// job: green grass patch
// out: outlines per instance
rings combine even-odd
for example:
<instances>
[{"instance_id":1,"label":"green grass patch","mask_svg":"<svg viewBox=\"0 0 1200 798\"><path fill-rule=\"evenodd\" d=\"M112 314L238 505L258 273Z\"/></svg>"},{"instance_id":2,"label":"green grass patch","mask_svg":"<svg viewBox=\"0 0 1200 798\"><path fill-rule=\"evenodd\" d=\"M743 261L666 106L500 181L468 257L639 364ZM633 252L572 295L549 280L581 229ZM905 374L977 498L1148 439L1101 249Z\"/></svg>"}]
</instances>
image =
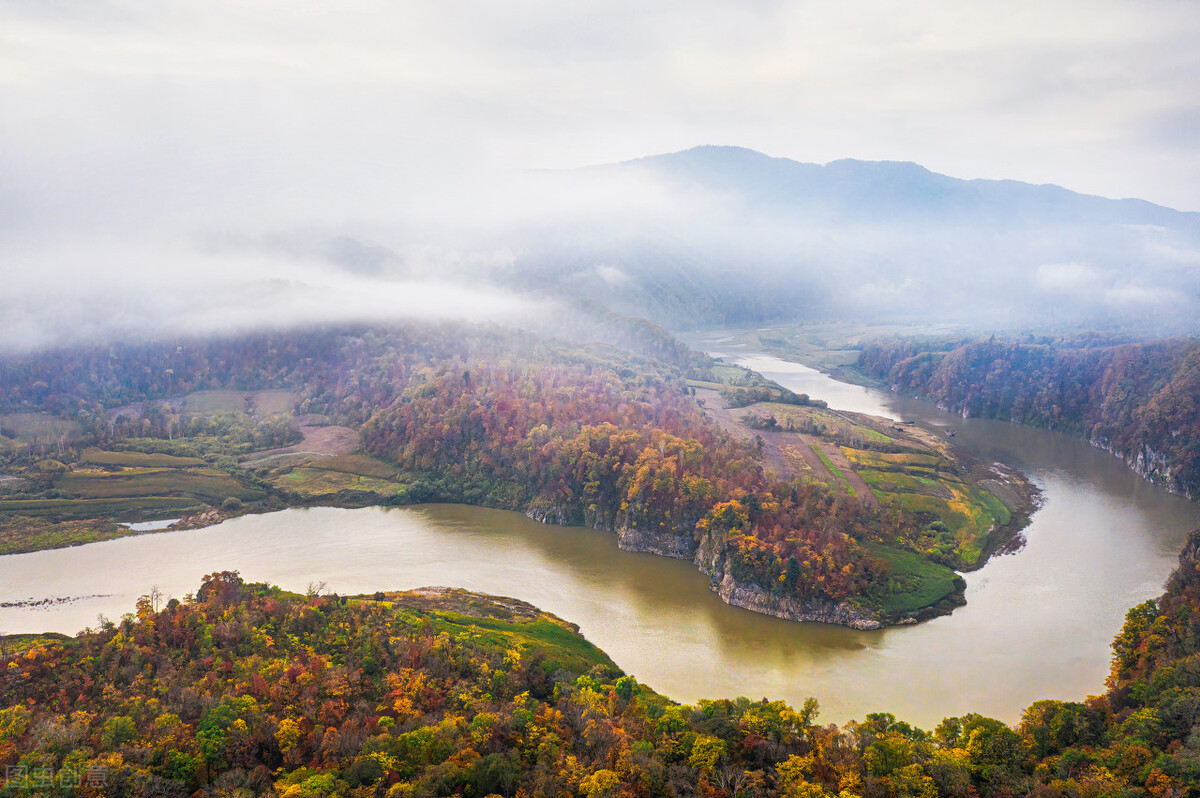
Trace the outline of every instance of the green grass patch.
<instances>
[{"instance_id":1,"label":"green grass patch","mask_svg":"<svg viewBox=\"0 0 1200 798\"><path fill-rule=\"evenodd\" d=\"M909 510L928 514L936 518L946 529L946 535L954 544L954 550L961 564L968 567L975 564L981 556L993 528L1008 522L1011 514L999 499L979 489L960 485L954 492L954 498L947 500L931 496L906 493L898 495L902 507Z\"/></svg>"},{"instance_id":2,"label":"green grass patch","mask_svg":"<svg viewBox=\"0 0 1200 798\"><path fill-rule=\"evenodd\" d=\"M937 603L957 590L959 577L950 568L933 562L915 553L873 542L862 544L872 556L886 561L889 567L888 578L889 592L881 598L880 607L885 614L892 615L911 612Z\"/></svg>"},{"instance_id":3,"label":"green grass patch","mask_svg":"<svg viewBox=\"0 0 1200 798\"><path fill-rule=\"evenodd\" d=\"M731 383L737 380L743 380L750 377L750 372L746 369L732 364L717 362L712 366L711 370L718 380L726 384Z\"/></svg>"},{"instance_id":4,"label":"green grass patch","mask_svg":"<svg viewBox=\"0 0 1200 798\"><path fill-rule=\"evenodd\" d=\"M838 482L841 488L846 491L849 495L857 497L857 492L846 478L844 474L830 459L827 455L816 443L811 443L810 447L814 452L828 471Z\"/></svg>"},{"instance_id":5,"label":"green grass patch","mask_svg":"<svg viewBox=\"0 0 1200 798\"><path fill-rule=\"evenodd\" d=\"M944 465L945 461L934 455L911 452L898 452L894 453L865 450L848 447L841 448L849 460L857 467L868 468L880 470L936 471L940 465Z\"/></svg>"},{"instance_id":6,"label":"green grass patch","mask_svg":"<svg viewBox=\"0 0 1200 798\"><path fill-rule=\"evenodd\" d=\"M114 539L137 533L112 521L105 520L57 521L46 518L38 518L0 514L0 556L48 549L61 548Z\"/></svg>"},{"instance_id":7,"label":"green grass patch","mask_svg":"<svg viewBox=\"0 0 1200 798\"><path fill-rule=\"evenodd\" d=\"M972 524L961 533L960 551L963 562L969 565L975 564L982 555L990 534L993 529L1006 524L1011 520L1011 513L1005 504L997 497L983 490L973 486L965 488L963 493L954 501L950 503L950 507L968 515Z\"/></svg>"},{"instance_id":8,"label":"green grass patch","mask_svg":"<svg viewBox=\"0 0 1200 798\"><path fill-rule=\"evenodd\" d=\"M415 619L430 619L436 632L446 632L457 638L468 638L475 644L500 652L519 651L523 659L532 656L541 656L543 668L548 674L560 668L582 673L598 665L618 670L608 655L585 639L575 626L520 600L474 593L460 589L449 589L431 593L406 592L386 594L385 600L399 606L401 612Z\"/></svg>"},{"instance_id":9,"label":"green grass patch","mask_svg":"<svg viewBox=\"0 0 1200 798\"><path fill-rule=\"evenodd\" d=\"M539 656L543 658L542 667L549 673L561 668L579 673L586 672L596 665L616 666L607 655L580 635L560 622L546 618L523 622L514 622L488 618L477 618L449 613L437 613L441 620L450 627L458 627L458 634L467 633L473 641L492 648L504 650L516 648L525 656Z\"/></svg>"},{"instance_id":10,"label":"green grass patch","mask_svg":"<svg viewBox=\"0 0 1200 798\"><path fill-rule=\"evenodd\" d=\"M872 489L890 493L901 493L923 495L946 500L952 499L956 493L948 486L952 484L959 489L963 487L961 483L936 479L925 475L891 471L878 471L866 469L856 471Z\"/></svg>"},{"instance_id":11,"label":"green grass patch","mask_svg":"<svg viewBox=\"0 0 1200 798\"><path fill-rule=\"evenodd\" d=\"M185 397L185 411L190 415L219 415L244 413L248 407L253 407L257 415L270 415L282 413L290 413L296 402L298 396L294 392L283 390L266 390L250 392L213 390L192 392Z\"/></svg>"},{"instance_id":12,"label":"green grass patch","mask_svg":"<svg viewBox=\"0 0 1200 798\"><path fill-rule=\"evenodd\" d=\"M914 530L911 541L914 546L953 560L958 566L969 567L978 563L994 529L1010 522L1010 510L999 497L973 483L966 482L954 475L955 463L944 458L907 452L891 454L844 448L843 452L854 465L856 471L872 489L881 502L894 501L907 510L928 515L934 520L926 529Z\"/></svg>"},{"instance_id":13,"label":"green grass patch","mask_svg":"<svg viewBox=\"0 0 1200 798\"><path fill-rule=\"evenodd\" d=\"M174 468L163 468L104 473L75 472L66 474L56 480L54 488L82 499L108 499L163 496L186 496L216 505L231 495L247 502L261 499L265 494L259 489L242 485L225 473L214 469L181 470Z\"/></svg>"},{"instance_id":14,"label":"green grass patch","mask_svg":"<svg viewBox=\"0 0 1200 798\"><path fill-rule=\"evenodd\" d=\"M389 479L384 479L322 468L315 463L296 468L274 479L273 483L277 488L308 498L314 498L333 495L347 491L371 493L381 498L394 495L405 490L403 485Z\"/></svg>"},{"instance_id":15,"label":"green grass patch","mask_svg":"<svg viewBox=\"0 0 1200 798\"><path fill-rule=\"evenodd\" d=\"M395 466L384 461L367 455L357 454L350 454L319 459L307 464L308 468L342 473L367 477L384 480L393 480L397 476L398 470Z\"/></svg>"},{"instance_id":16,"label":"green grass patch","mask_svg":"<svg viewBox=\"0 0 1200 798\"><path fill-rule=\"evenodd\" d=\"M909 493L898 494L902 508L915 512L925 513L934 516L939 520L956 536L972 521L969 515L957 511L951 508L949 502L945 499L933 496Z\"/></svg>"},{"instance_id":17,"label":"green grass patch","mask_svg":"<svg viewBox=\"0 0 1200 798\"><path fill-rule=\"evenodd\" d=\"M110 452L92 448L84 450L81 456L82 462L106 466L151 468L177 468L200 467L207 465L206 461L195 457L183 457L159 453L125 452Z\"/></svg>"},{"instance_id":18,"label":"green grass patch","mask_svg":"<svg viewBox=\"0 0 1200 798\"><path fill-rule=\"evenodd\" d=\"M973 500L982 506L993 522L1002 526L1008 524L1011 520L1011 512L1008 506L997 496L981 488L971 488L969 495Z\"/></svg>"},{"instance_id":19,"label":"green grass patch","mask_svg":"<svg viewBox=\"0 0 1200 798\"><path fill-rule=\"evenodd\" d=\"M703 388L720 391L727 406L732 408L745 407L762 402L788 402L794 400L794 394L776 383L752 371L736 365L716 361L709 371L712 378L703 380L690 379L685 382L693 388Z\"/></svg>"},{"instance_id":20,"label":"green grass patch","mask_svg":"<svg viewBox=\"0 0 1200 798\"><path fill-rule=\"evenodd\" d=\"M66 644L72 642L74 638L58 633L26 633L24 634L0 635L0 655L9 655L23 652L38 647L54 644Z\"/></svg>"},{"instance_id":21,"label":"green grass patch","mask_svg":"<svg viewBox=\"0 0 1200 798\"><path fill-rule=\"evenodd\" d=\"M0 501L0 515L21 515L35 517L52 517L64 519L114 518L135 520L144 516L160 516L184 512L198 508L203 505L195 499L188 497L147 496L131 498L78 499L36 499Z\"/></svg>"},{"instance_id":22,"label":"green grass patch","mask_svg":"<svg viewBox=\"0 0 1200 798\"><path fill-rule=\"evenodd\" d=\"M847 442L856 442L886 446L897 445L892 438L876 430L853 421L834 410L819 407L768 402L763 402L752 407L760 415L773 414L782 429L818 435Z\"/></svg>"},{"instance_id":23,"label":"green grass patch","mask_svg":"<svg viewBox=\"0 0 1200 798\"><path fill-rule=\"evenodd\" d=\"M813 443L810 447L818 457L830 473L838 479L844 482L846 481L845 477L841 470L833 463L827 455L817 444Z\"/></svg>"}]
</instances>

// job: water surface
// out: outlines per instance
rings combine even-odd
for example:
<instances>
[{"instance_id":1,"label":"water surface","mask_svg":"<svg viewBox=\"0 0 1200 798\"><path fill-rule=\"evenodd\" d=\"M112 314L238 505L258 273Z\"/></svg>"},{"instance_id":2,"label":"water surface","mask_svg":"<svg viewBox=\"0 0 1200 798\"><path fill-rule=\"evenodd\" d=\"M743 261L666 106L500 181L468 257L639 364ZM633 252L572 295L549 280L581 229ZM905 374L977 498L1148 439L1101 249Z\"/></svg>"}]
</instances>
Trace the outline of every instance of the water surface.
<instances>
[{"instance_id":1,"label":"water surface","mask_svg":"<svg viewBox=\"0 0 1200 798\"><path fill-rule=\"evenodd\" d=\"M154 585L175 597L196 590L204 573L226 568L300 592L321 582L341 594L445 584L518 597L579 624L583 633L639 679L678 700L737 695L786 699L796 705L809 695L819 698L825 720L840 722L882 709L929 728L944 716L977 711L1015 723L1023 707L1040 698L1080 699L1103 691L1111 641L1129 607L1159 593L1189 529L1197 524L1197 507L1138 478L1115 458L1074 438L1009 424L949 416L928 405L883 392L835 383L818 372L758 356L753 367L795 390L845 406L846 387L855 388L855 409L958 430L955 442L980 457L1000 460L1023 469L1043 491L1044 505L1026 531L1028 543L1019 553L997 557L967 578L967 607L918 626L868 632L772 619L722 604L690 563L617 550L615 536L591 530L540 525L516 513L453 505L395 509L301 509L243 517L206 529L133 537L75 548L0 557L0 604L60 597L86 597L75 602L38 607L0 607L0 631L74 631L96 623L97 613L116 619Z\"/></svg>"}]
</instances>

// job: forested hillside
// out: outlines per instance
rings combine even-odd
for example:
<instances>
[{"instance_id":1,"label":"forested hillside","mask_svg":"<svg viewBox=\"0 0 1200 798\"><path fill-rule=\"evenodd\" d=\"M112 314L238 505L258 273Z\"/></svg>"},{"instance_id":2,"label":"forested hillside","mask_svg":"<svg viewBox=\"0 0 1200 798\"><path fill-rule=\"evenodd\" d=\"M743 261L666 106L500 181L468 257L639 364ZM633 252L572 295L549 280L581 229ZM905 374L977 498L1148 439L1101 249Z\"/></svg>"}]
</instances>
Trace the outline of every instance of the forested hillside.
<instances>
[{"instance_id":1,"label":"forested hillside","mask_svg":"<svg viewBox=\"0 0 1200 798\"><path fill-rule=\"evenodd\" d=\"M489 796L879 796L1184 796L1200 794L1200 537L1194 532L1163 597L1133 609L1116 641L1108 694L1081 702L1039 701L1027 708L1017 729L976 714L945 719L930 733L882 711L842 727L820 725L816 700L796 709L778 701L735 698L676 705L622 673L568 624L518 601L443 589L356 597L298 596L224 572L207 576L195 596L165 604L145 595L131 614L69 640L21 641L22 652L0 655L0 762L6 769L0 795L73 794L84 796Z\"/></svg>"},{"instance_id":2,"label":"forested hillside","mask_svg":"<svg viewBox=\"0 0 1200 798\"><path fill-rule=\"evenodd\" d=\"M963 342L897 341L868 344L859 359L859 368L888 382L893 389L922 395L953 411L972 416L995 418L1061 430L1082 436L1122 457L1139 473L1169 489L1196 498L1200 493L1200 340L1188 339L1112 344L1100 337L1027 343L997 340Z\"/></svg>"},{"instance_id":3,"label":"forested hillside","mask_svg":"<svg viewBox=\"0 0 1200 798\"><path fill-rule=\"evenodd\" d=\"M962 588L940 553L946 530L920 511L870 506L812 483L766 476L757 446L730 438L705 417L684 379L713 380L708 361L645 323L621 334L627 347L655 352L654 358L596 343L582 346L508 329L456 325L338 329L55 351L0 361L3 410L51 413L78 432L8 450L20 484L0 501L0 539L48 519L74 523L147 507L161 513L211 505L230 512L308 502L353 504L455 501L520 510L542 520L616 531L623 547L694 560L723 595L776 615L875 626L944 602ZM289 454L288 424L263 409L283 401L314 430L341 429L368 454L312 462ZM194 414L196 403L242 402L230 389L246 390L244 413L215 417ZM921 555L923 565L892 575L891 563L905 550ZM81 540L72 530L54 528L39 539ZM248 440L261 440L275 449L249 453Z\"/></svg>"}]
</instances>

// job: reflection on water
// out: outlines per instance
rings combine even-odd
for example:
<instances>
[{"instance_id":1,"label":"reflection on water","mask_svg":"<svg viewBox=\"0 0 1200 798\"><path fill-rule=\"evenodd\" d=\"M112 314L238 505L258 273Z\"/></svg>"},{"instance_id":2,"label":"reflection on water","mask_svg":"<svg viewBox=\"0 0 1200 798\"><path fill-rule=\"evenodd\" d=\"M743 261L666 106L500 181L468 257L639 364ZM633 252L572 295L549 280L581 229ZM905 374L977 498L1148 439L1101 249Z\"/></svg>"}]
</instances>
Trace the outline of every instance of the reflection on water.
<instances>
[{"instance_id":1,"label":"reflection on water","mask_svg":"<svg viewBox=\"0 0 1200 798\"><path fill-rule=\"evenodd\" d=\"M860 386L836 381L819 371L804 365L765 355L736 356L733 361L738 365L751 369L799 394L808 394L811 398L824 400L832 408L900 420L886 400L887 394Z\"/></svg>"},{"instance_id":2,"label":"reflection on water","mask_svg":"<svg viewBox=\"0 0 1200 798\"><path fill-rule=\"evenodd\" d=\"M968 605L951 615L916 626L865 633L827 625L790 623L724 605L708 588L707 579L689 563L617 550L615 536L592 530L539 525L516 513L453 505L386 510L317 508L238 518L208 529L150 535L55 551L0 557L0 603L49 597L103 596L40 609L0 607L0 631L74 631L96 622L97 612L116 618L153 585L177 597L197 588L204 573L226 568L297 591L322 581L344 594L442 584L519 597L579 624L584 634L645 683L679 700L742 694L800 702L810 694L820 699L825 720L840 722L882 709L928 727L947 715L977 712L1016 722L1023 707L1040 698L1076 699L1103 691L1111 641L1129 607L1158 593L1197 514L1195 505L1154 488L1107 454L1072 438L1008 424L950 417L925 404L857 387L894 417L957 428L956 443L985 458L1004 460L1025 470L1043 491L1044 505L1026 531L1028 546L966 576ZM843 384L760 357L754 367L793 389L839 404Z\"/></svg>"},{"instance_id":3,"label":"reflection on water","mask_svg":"<svg viewBox=\"0 0 1200 798\"><path fill-rule=\"evenodd\" d=\"M167 529L173 524L180 520L182 520L178 518L151 521L128 523L124 525L131 530L137 532L141 532L158 531Z\"/></svg>"}]
</instances>

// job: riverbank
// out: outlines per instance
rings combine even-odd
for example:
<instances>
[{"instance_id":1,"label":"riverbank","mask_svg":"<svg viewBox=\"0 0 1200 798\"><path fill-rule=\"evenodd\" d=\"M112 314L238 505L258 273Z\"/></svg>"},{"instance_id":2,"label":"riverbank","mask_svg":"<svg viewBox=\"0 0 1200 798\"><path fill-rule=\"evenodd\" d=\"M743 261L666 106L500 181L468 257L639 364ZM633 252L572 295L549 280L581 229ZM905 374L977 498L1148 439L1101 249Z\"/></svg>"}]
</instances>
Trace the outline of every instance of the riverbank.
<instances>
[{"instance_id":1,"label":"riverbank","mask_svg":"<svg viewBox=\"0 0 1200 798\"><path fill-rule=\"evenodd\" d=\"M692 561L622 551L612 533L540 524L518 513L454 504L362 509L312 508L242 516L203 529L135 536L100 544L0 558L0 603L59 596L111 596L30 608L0 608L0 632L77 632L103 615L116 621L151 587L182 600L208 572L237 569L302 594L313 584L344 595L426 585L453 585L522 599L578 623L586 636L611 654L618 664L678 700L736 694L779 696L799 705L808 695L819 697L827 719L840 722L885 708L916 723L931 724L967 708L1014 723L1033 700L1049 697L1073 699L1103 690L1110 644L1128 608L1157 594L1194 519L1193 507L1139 481L1081 443L1067 441L1069 448L1033 468L1047 500L1028 531L1029 543L1019 554L993 558L982 570L966 575L968 604L933 622L868 631L820 623L796 623L726 604ZM1124 478L1101 495L1086 487L1087 472L1071 472L1082 456Z\"/></svg>"},{"instance_id":2,"label":"riverbank","mask_svg":"<svg viewBox=\"0 0 1200 798\"><path fill-rule=\"evenodd\" d=\"M18 516L0 516L0 556L77 546L139 534L144 534L112 520L96 519L64 521Z\"/></svg>"},{"instance_id":3,"label":"riverbank","mask_svg":"<svg viewBox=\"0 0 1200 798\"><path fill-rule=\"evenodd\" d=\"M711 589L729 604L783 619L841 624L860 629L909 624L948 613L964 603L963 582L950 570L963 558L937 554L940 563L880 542L872 543L871 556L891 570L886 593L854 597L840 601L827 598L786 596L775 587L738 579L721 542L694 539L690 531L655 533L625 525L614 527L612 520L597 514L582 519L572 518L562 509L538 501L532 506L508 506L544 523L577 523L614 533L621 549L689 560L710 579ZM186 512L166 529L175 531L212 526L238 516L287 508L331 506L349 508L418 504L425 497L398 474L395 466L363 454L340 454L266 466L250 455L251 467L233 481L212 472L195 474L211 482L239 486L246 496L257 495L259 500L247 503L232 496L217 506ZM46 517L9 519L6 554L69 546L149 532L136 531L111 519L62 521ZM937 483L945 493L951 471L963 472L960 462L932 454L945 444L936 440L921 442L922 430L891 431L891 438L880 431L892 423L882 419L868 419L813 407L860 432L910 452L910 456L931 458L942 468ZM138 462L125 466L108 465L105 473L86 471L74 480L104 486L154 479L165 484L185 484L198 465L173 463L170 471L151 471ZM896 498L881 488L868 489L849 458L875 457L880 453L837 446L835 438L821 438L825 460L836 456L843 469L838 473L855 478L860 497L892 501ZM890 469L890 479L904 478L902 461L865 470L867 476L883 476L882 468ZM819 481L812 474L775 473L785 480ZM969 486L954 479L965 497ZM751 414L761 409L757 404L746 408ZM912 454L913 446L927 454ZM938 497L924 497L927 502L939 501ZM915 467L928 469L923 460Z\"/></svg>"},{"instance_id":4,"label":"riverbank","mask_svg":"<svg viewBox=\"0 0 1200 798\"><path fill-rule=\"evenodd\" d=\"M66 683L77 703L91 701L96 711L71 714L75 730L100 744L99 754L87 749L73 764L103 778L144 778L121 763L151 761L213 743L241 746L242 763L258 756L261 772L287 791L301 784L313 794L346 793L349 779L407 777L420 795L439 791L451 776L468 789L484 782L505 789L495 772L533 794L568 793L578 784L611 787L672 769L672 781L690 792L712 791L713 764L728 758L733 775L756 767L760 788L770 768L771 794L796 795L798 781L806 794L826 794L876 776L883 755L916 744L931 754L893 771L930 793L1142 795L1184 795L1194 784L1193 723L1186 712L1189 688L1172 687L1195 659L1200 533L1193 533L1163 594L1132 609L1114 645L1109 689L1086 700L1052 693L994 720L974 691L946 715L913 716L892 700L882 699L844 731L830 721L828 692L777 700L723 699L712 696L760 693L747 687L755 669L719 668L731 679L704 699L669 699L656 678L642 669L623 671L610 650L555 612L503 595L449 588L385 589L347 595L289 592L269 582L247 584L235 571L207 574L186 603L143 596L118 625L107 623L69 639L51 635L0 636L0 657L9 678L8 747L26 761L45 752L43 729L61 725ZM574 753L544 743L539 751L558 759L554 768L522 767L526 730L548 729ZM205 769L177 768L154 783L183 793L228 765L215 757ZM150 677L161 687L161 713L116 714L145 696ZM946 668L942 663L915 678L898 680L906 695L935 683ZM443 754L433 759L412 740L441 741ZM253 634L221 634L232 614ZM145 675L134 680L113 661L134 660ZM221 712L230 729L224 736L207 733ZM679 757L679 739L694 739L689 759ZM856 681L852 693L871 692L874 681ZM636 739L634 764L622 753ZM197 731L179 718L201 717ZM395 754L371 759L381 746ZM17 768L8 783L29 776ZM217 709L197 709L197 697ZM977 670L973 682L989 684Z\"/></svg>"}]
</instances>

